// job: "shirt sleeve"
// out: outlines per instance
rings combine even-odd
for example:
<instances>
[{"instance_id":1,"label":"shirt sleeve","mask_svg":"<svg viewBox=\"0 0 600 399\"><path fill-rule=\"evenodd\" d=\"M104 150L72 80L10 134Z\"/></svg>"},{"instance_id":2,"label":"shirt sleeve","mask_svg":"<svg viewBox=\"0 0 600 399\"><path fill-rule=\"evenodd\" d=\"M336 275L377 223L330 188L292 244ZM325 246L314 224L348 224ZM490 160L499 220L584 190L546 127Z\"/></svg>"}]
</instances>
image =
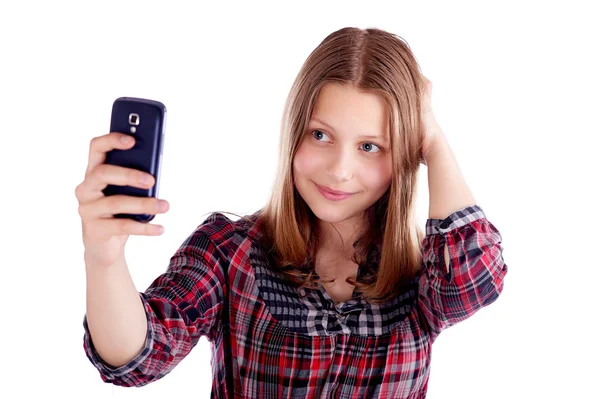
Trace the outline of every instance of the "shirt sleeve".
<instances>
[{"instance_id":1,"label":"shirt sleeve","mask_svg":"<svg viewBox=\"0 0 600 399\"><path fill-rule=\"evenodd\" d=\"M138 355L127 364L117 368L110 366L98 354L92 342L86 314L83 321L84 331L83 346L88 359L99 372L103 381L121 386L142 386L165 376L188 355L202 336L206 336L209 341L213 341L221 328L220 317L224 294L222 289L224 285L223 262L226 261L215 242L222 239L231 232L229 220L220 214L213 214L188 237L171 258L167 271L155 279L145 292L139 292L146 314L148 330L144 347Z\"/></svg>"},{"instance_id":2,"label":"shirt sleeve","mask_svg":"<svg viewBox=\"0 0 600 399\"><path fill-rule=\"evenodd\" d=\"M488 221L482 209L477 204L463 208L453 213L444 219L427 219L426 232L422 247L422 273L419 280L418 306L430 329L433 341L442 330L470 317L480 309L494 302L503 290L503 283L507 270L502 254L502 237L494 225ZM447 244L449 254L449 272L444 257L444 247Z\"/></svg>"}]
</instances>

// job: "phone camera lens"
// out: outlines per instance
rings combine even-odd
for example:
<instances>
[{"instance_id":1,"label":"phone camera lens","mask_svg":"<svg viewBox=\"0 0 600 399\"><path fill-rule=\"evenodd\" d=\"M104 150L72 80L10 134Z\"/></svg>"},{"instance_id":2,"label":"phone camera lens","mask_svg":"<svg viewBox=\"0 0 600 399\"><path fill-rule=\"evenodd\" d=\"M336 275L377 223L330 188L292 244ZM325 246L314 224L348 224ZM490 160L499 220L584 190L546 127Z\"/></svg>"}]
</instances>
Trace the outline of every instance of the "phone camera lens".
<instances>
[{"instance_id":1,"label":"phone camera lens","mask_svg":"<svg viewBox=\"0 0 600 399\"><path fill-rule=\"evenodd\" d=\"M133 113L129 115L129 123L133 125L138 125L139 123L139 115L134 113Z\"/></svg>"}]
</instances>

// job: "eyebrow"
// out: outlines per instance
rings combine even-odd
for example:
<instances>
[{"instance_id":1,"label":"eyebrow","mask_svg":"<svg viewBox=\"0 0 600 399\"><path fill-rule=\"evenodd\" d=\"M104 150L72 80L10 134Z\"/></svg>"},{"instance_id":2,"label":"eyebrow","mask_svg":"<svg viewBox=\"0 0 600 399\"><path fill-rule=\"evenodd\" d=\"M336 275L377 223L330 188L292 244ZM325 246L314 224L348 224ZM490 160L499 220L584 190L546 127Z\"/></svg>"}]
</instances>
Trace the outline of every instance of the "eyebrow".
<instances>
[{"instance_id":1,"label":"eyebrow","mask_svg":"<svg viewBox=\"0 0 600 399\"><path fill-rule=\"evenodd\" d=\"M335 132L335 129L330 125L322 120L318 118L313 116L311 119L325 126L331 130ZM381 136L377 135L362 135L358 137L365 138L378 139L387 142L387 139Z\"/></svg>"}]
</instances>

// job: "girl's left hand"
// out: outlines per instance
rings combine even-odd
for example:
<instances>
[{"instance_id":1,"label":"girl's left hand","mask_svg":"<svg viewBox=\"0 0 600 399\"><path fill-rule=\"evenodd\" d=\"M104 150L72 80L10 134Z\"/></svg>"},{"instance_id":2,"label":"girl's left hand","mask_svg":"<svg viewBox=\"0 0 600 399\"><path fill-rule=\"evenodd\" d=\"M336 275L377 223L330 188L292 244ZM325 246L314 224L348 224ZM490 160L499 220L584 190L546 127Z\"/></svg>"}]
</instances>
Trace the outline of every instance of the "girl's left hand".
<instances>
[{"instance_id":1,"label":"girl's left hand","mask_svg":"<svg viewBox=\"0 0 600 399\"><path fill-rule=\"evenodd\" d=\"M425 130L422 149L422 163L427 165L427 159L436 142L443 133L442 132L433 112L431 103L432 83L423 75L421 75L425 85L424 90L421 96L421 119Z\"/></svg>"}]
</instances>

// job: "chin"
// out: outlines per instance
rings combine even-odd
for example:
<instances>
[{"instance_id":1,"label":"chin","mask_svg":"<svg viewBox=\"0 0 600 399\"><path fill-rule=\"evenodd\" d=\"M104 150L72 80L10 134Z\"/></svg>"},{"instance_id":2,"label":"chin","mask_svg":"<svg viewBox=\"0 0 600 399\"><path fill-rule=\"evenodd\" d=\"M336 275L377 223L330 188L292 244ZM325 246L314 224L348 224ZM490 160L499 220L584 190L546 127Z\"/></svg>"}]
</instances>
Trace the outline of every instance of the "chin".
<instances>
[{"instance_id":1,"label":"chin","mask_svg":"<svg viewBox=\"0 0 600 399\"><path fill-rule=\"evenodd\" d=\"M307 201L307 205L317 218L325 222L334 223L339 223L357 216L361 214L361 210L350 204L329 204L323 201L312 199L312 201Z\"/></svg>"},{"instance_id":2,"label":"chin","mask_svg":"<svg viewBox=\"0 0 600 399\"><path fill-rule=\"evenodd\" d=\"M317 207L316 208L311 207L312 212L314 213L316 217L322 221L332 223L339 223L349 219L355 216L354 214L340 210L333 210L325 209L321 207Z\"/></svg>"}]
</instances>

